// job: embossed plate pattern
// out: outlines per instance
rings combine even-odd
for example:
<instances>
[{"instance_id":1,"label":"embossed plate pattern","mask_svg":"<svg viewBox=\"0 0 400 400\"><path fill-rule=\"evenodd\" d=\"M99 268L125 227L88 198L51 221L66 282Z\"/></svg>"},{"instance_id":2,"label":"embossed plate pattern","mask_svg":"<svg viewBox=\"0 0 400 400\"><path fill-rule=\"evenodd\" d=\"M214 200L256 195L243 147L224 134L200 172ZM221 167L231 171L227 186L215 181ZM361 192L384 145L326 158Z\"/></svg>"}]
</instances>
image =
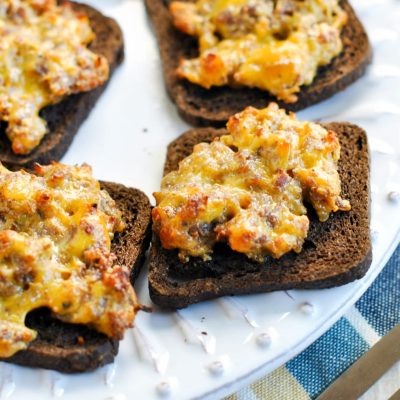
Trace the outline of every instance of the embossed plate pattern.
<instances>
[{"instance_id":1,"label":"embossed plate pattern","mask_svg":"<svg viewBox=\"0 0 400 400\"><path fill-rule=\"evenodd\" d=\"M216 397L231 392L277 367L298 353L330 327L361 295L376 277L399 242L400 210L400 41L400 2L396 0L353 0L353 4L369 33L374 49L374 61L366 76L345 91L322 103L298 114L303 119L345 120L357 123L367 129L371 150L373 265L364 279L342 287L326 290L281 292L219 299L173 313L157 310L152 314L139 314L136 328L127 333L115 363L91 373L74 376L68 376L53 372L0 364L0 399L77 399L94 398L101 400ZM80 131L63 161L67 163L89 162L93 166L97 178L115 181L143 189L149 195L158 188L167 144L187 128L177 115L174 107L167 98L163 85L157 48L141 0L90 0L90 4L118 19L124 30L126 42L126 61L113 78L109 87ZM140 301L149 304L146 277L142 274L138 287Z\"/></svg>"}]
</instances>

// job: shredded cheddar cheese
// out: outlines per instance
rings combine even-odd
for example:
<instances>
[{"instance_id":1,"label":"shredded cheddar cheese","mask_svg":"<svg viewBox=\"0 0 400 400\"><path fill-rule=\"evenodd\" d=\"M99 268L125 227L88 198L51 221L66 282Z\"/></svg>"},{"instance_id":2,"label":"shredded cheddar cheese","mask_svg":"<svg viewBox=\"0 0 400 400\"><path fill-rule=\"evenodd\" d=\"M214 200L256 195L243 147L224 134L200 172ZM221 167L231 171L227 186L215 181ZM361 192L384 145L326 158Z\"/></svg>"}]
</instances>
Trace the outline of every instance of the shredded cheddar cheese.
<instances>
[{"instance_id":1,"label":"shredded cheddar cheese","mask_svg":"<svg viewBox=\"0 0 400 400\"><path fill-rule=\"evenodd\" d=\"M175 26L180 30L190 35L198 37L199 43L199 57L181 60L177 72L180 77L207 88L226 85L241 85L259 88L270 92L279 99L289 103L296 102L300 86L312 84L319 67L327 64L342 51L341 30L347 19L347 14L340 8L338 0L199 0L195 3L184 1L173 1L169 7Z\"/></svg>"},{"instance_id":2,"label":"shredded cheddar cheese","mask_svg":"<svg viewBox=\"0 0 400 400\"><path fill-rule=\"evenodd\" d=\"M300 252L310 226L303 201L311 203L321 221L327 220L331 212L350 210L350 203L340 197L341 185L336 163L340 156L340 145L335 133L315 123L298 121L293 113L288 114L273 103L261 111L250 107L230 118L227 126L229 134L216 139L210 144L202 143L195 146L192 154L180 162L178 170L170 173L163 178L160 191L154 194L157 204L153 211L153 226L161 241L163 248L178 249L181 260L188 261L190 255L210 259L215 242L227 242L232 249L260 262L267 256L278 258L290 251Z\"/></svg>"},{"instance_id":3,"label":"shredded cheddar cheese","mask_svg":"<svg viewBox=\"0 0 400 400\"><path fill-rule=\"evenodd\" d=\"M130 284L128 267L115 264L115 256L111 251L111 242L115 232L120 232L125 228L120 212L107 192L100 189L100 185L92 176L91 168L87 165L71 167L55 163L49 166L36 166L36 175L21 171L13 173L0 165L0 357L9 357L19 350L25 349L36 336L36 332L25 326L24 321L28 312L41 307L48 307L57 318L65 322L86 324L111 337L121 339L125 329L132 326L137 304L134 292Z\"/></svg>"},{"instance_id":4,"label":"shredded cheddar cheese","mask_svg":"<svg viewBox=\"0 0 400 400\"><path fill-rule=\"evenodd\" d=\"M47 123L38 114L45 106L59 102L67 95L90 90L104 83L109 76L109 65L105 58L90 51L87 47L95 37L86 16L73 11L69 4L57 5L57 0L3 0L0 5L0 120L7 122L6 133L11 142L13 152L20 154L30 153L40 142L48 131Z\"/></svg>"}]
</instances>

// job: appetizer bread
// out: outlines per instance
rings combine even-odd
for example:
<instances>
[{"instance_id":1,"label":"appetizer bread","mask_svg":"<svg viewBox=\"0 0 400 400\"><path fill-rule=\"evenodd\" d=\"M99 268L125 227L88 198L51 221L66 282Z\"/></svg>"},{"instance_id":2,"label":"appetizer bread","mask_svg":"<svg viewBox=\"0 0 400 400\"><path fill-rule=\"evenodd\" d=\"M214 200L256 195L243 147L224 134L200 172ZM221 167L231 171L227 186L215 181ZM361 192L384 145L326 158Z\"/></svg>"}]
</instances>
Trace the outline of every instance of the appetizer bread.
<instances>
[{"instance_id":1,"label":"appetizer bread","mask_svg":"<svg viewBox=\"0 0 400 400\"><path fill-rule=\"evenodd\" d=\"M199 0L195 2L185 1L144 0L158 40L167 91L176 105L181 116L191 124L222 126L230 116L248 106L262 108L272 101L277 101L288 110L299 110L324 99L343 89L362 75L371 59L371 49L365 30L347 1L318 2L314 0L299 2L291 0L268 1L254 0L244 0L232 2L228 0Z\"/></svg>"},{"instance_id":2,"label":"appetizer bread","mask_svg":"<svg viewBox=\"0 0 400 400\"><path fill-rule=\"evenodd\" d=\"M122 62L124 51L122 33L117 23L89 6L72 2L7 0L0 8L0 17L3 46L0 50L0 80L2 85L0 89L0 117L3 132L0 139L0 160L10 168L32 167L35 162L46 164L54 160L59 160L66 151L78 129L89 113L104 90L110 76L118 64Z\"/></svg>"},{"instance_id":3,"label":"appetizer bread","mask_svg":"<svg viewBox=\"0 0 400 400\"><path fill-rule=\"evenodd\" d=\"M100 183L93 179L90 166L73 167L55 163L48 166L36 165L34 174L22 171L12 172L1 166L0 171L0 206L2 217L0 233L0 314L0 357L5 361L30 366L53 369L65 372L78 372L90 370L112 361L118 350L118 340L122 339L125 330L133 326L134 316L142 307L138 302L130 282L138 273L150 240L150 204L146 196L138 190L107 182Z\"/></svg>"},{"instance_id":4,"label":"appetizer bread","mask_svg":"<svg viewBox=\"0 0 400 400\"><path fill-rule=\"evenodd\" d=\"M154 238L149 261L149 287L152 300L161 307L176 308L219 296L299 288L310 289L325 288L344 284L362 277L370 265L372 258L369 228L369 160L367 138L363 129L348 123L331 123L322 125L297 121L294 115L287 115L273 103L265 110L248 109L230 119L226 129L203 128L191 130L169 144L161 191L155 194L157 205L153 210Z\"/></svg>"}]
</instances>

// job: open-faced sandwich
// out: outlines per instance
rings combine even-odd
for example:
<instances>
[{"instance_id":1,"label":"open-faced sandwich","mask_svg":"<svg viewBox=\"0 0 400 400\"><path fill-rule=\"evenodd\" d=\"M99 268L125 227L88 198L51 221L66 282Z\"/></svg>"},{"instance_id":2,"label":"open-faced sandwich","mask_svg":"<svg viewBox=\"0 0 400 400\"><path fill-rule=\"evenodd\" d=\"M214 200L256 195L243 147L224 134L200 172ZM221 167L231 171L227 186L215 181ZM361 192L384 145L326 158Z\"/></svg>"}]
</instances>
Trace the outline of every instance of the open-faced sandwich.
<instances>
[{"instance_id":1,"label":"open-faced sandwich","mask_svg":"<svg viewBox=\"0 0 400 400\"><path fill-rule=\"evenodd\" d=\"M145 0L158 39L167 90L184 119L195 125L223 125L230 116L248 106L261 108L276 100L288 110L298 110L322 100L343 89L362 75L371 59L371 48L364 29L347 0L195 0Z\"/></svg>"},{"instance_id":2,"label":"open-faced sandwich","mask_svg":"<svg viewBox=\"0 0 400 400\"><path fill-rule=\"evenodd\" d=\"M169 145L160 193L155 193L157 206L152 211L154 236L149 265L149 283L151 299L158 305L171 308L180 308L196 302L224 295L262 292L298 288L325 288L344 284L362 277L369 267L372 259L369 226L369 158L366 134L360 127L347 123L319 124L297 120L293 113L288 114L272 102L267 108L260 110L250 107L230 118L226 129L201 128L188 131Z\"/></svg>"},{"instance_id":3,"label":"open-faced sandwich","mask_svg":"<svg viewBox=\"0 0 400 400\"><path fill-rule=\"evenodd\" d=\"M135 313L142 307L137 301L130 279L135 277L143 261L150 239L151 206L147 198L141 191L113 183L95 181L90 166L86 165L72 167L57 163L46 166L36 165L33 173L22 171L12 172L0 164L0 358L4 361L30 366L54 369L65 372L77 372L90 370L113 360L118 350L118 340L122 339L125 330L133 325Z\"/></svg>"},{"instance_id":4,"label":"open-faced sandwich","mask_svg":"<svg viewBox=\"0 0 400 400\"><path fill-rule=\"evenodd\" d=\"M0 3L0 118L2 132L0 138L0 160L9 167L32 166L35 161L45 164L60 159L67 149L80 125L87 116L104 89L110 75L123 58L123 39L121 31L117 23L89 6L76 3L53 0L5 0Z\"/></svg>"}]
</instances>

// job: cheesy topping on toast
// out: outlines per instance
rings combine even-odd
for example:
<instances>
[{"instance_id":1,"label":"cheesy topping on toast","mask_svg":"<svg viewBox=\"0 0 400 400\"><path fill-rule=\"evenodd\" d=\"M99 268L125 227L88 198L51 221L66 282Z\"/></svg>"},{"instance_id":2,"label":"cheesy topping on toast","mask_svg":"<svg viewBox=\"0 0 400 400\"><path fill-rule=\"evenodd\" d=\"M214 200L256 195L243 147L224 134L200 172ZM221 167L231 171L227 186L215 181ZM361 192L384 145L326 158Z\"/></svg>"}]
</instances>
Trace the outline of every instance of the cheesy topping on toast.
<instances>
[{"instance_id":1,"label":"cheesy topping on toast","mask_svg":"<svg viewBox=\"0 0 400 400\"><path fill-rule=\"evenodd\" d=\"M317 73L318 67L329 64L333 58L342 51L341 30L347 19L347 14L340 8L338 0L199 0L195 3L184 1L173 1L169 7L175 27L190 35L198 37L199 45L199 56L192 59L181 59L177 71L178 76L206 88L225 85L239 85L259 88L268 91L279 99L289 103L296 102L300 86L311 84Z\"/></svg>"},{"instance_id":2,"label":"cheesy topping on toast","mask_svg":"<svg viewBox=\"0 0 400 400\"><path fill-rule=\"evenodd\" d=\"M216 139L211 143L200 143L195 146L192 154L180 162L179 169L168 174L163 178L160 192L154 193L157 205L153 210L153 228L159 236L163 247L169 249L179 249L179 256L184 263L191 255L210 259L215 242L226 242L234 250L245 254L251 259L261 262L268 256L278 258L290 251L300 252L309 228L304 201L311 203L321 221L327 220L331 212L351 210L350 203L340 197L341 185L337 165L340 155L340 145L336 134L315 123L299 121L292 112L288 114L273 103L261 110L250 107L230 118L227 126L229 134Z\"/></svg>"},{"instance_id":3,"label":"cheesy topping on toast","mask_svg":"<svg viewBox=\"0 0 400 400\"><path fill-rule=\"evenodd\" d=\"M0 357L9 357L19 350L26 349L37 333L26 327L24 321L28 312L40 307L48 307L56 318L66 322L86 324L111 337L121 339L125 329L132 326L135 312L139 306L129 280L129 269L125 266L116 264L116 257L111 251L111 243L115 232L121 232L124 228L121 213L108 193L100 188L100 184L93 178L91 168L87 165L72 167L57 163L47 166L36 166L35 175L23 171L11 172L0 164Z\"/></svg>"},{"instance_id":4,"label":"cheesy topping on toast","mask_svg":"<svg viewBox=\"0 0 400 400\"><path fill-rule=\"evenodd\" d=\"M11 142L13 152L17 154L28 154L38 145L48 131L46 121L40 117L39 112L48 105L56 103L71 94L90 90L102 84L109 78L109 62L102 56L95 54L87 48L95 36L85 15L75 12L67 2L58 6L57 0L3 0L0 5L0 120L7 122L6 133Z\"/></svg>"}]
</instances>

